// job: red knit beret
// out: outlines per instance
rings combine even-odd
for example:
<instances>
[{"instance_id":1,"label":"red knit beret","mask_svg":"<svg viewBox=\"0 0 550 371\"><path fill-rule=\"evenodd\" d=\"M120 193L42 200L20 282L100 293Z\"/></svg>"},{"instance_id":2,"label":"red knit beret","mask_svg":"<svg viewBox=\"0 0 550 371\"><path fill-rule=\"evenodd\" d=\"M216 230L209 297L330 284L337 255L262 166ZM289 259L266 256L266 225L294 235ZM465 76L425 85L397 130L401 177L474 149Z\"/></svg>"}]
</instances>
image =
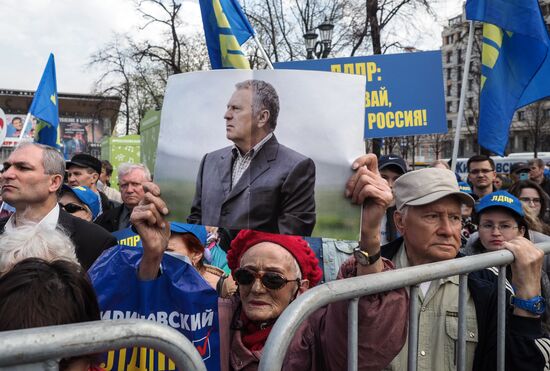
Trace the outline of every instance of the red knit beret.
<instances>
[{"instance_id":1,"label":"red knit beret","mask_svg":"<svg viewBox=\"0 0 550 371\"><path fill-rule=\"evenodd\" d=\"M228 266L233 271L239 267L241 258L249 248L262 242L271 242L281 246L291 253L298 263L302 274L302 278L309 280L310 287L316 286L321 279L323 274L315 254L303 237L268 233L250 230L241 230L231 244L231 247L227 255Z\"/></svg>"}]
</instances>

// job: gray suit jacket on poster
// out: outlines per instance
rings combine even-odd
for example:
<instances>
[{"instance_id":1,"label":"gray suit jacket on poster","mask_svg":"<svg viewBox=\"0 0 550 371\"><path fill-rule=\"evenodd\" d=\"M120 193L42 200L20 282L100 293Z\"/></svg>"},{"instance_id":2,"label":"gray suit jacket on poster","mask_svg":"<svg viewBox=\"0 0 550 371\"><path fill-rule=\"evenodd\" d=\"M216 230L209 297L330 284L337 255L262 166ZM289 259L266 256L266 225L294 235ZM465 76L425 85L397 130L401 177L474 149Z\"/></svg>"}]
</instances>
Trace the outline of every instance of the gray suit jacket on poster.
<instances>
[{"instance_id":1,"label":"gray suit jacket on poster","mask_svg":"<svg viewBox=\"0 0 550 371\"><path fill-rule=\"evenodd\" d=\"M314 197L315 175L315 165L312 160L279 143L273 135L256 154L249 167L235 185L231 187L233 156L232 145L205 155L200 165L196 183L196 191L188 221L192 223L236 229L253 229L276 233L310 236L315 225L315 201Z\"/></svg>"}]
</instances>

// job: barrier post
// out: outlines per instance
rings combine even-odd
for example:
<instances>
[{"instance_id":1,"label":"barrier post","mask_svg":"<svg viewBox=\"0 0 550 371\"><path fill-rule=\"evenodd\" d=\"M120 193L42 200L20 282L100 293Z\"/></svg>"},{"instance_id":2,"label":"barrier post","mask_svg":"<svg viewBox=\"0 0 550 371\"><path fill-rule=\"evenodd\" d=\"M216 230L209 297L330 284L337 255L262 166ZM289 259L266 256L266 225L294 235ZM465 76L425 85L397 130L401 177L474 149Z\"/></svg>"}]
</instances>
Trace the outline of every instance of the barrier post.
<instances>
[{"instance_id":1,"label":"barrier post","mask_svg":"<svg viewBox=\"0 0 550 371\"><path fill-rule=\"evenodd\" d=\"M359 298L355 298L349 301L348 308L348 370L357 371L358 367L358 308Z\"/></svg>"},{"instance_id":2,"label":"barrier post","mask_svg":"<svg viewBox=\"0 0 550 371\"><path fill-rule=\"evenodd\" d=\"M416 371L417 369L418 339L419 308L419 302L418 291L419 289L418 284L410 287L409 321L408 344L408 371Z\"/></svg>"},{"instance_id":3,"label":"barrier post","mask_svg":"<svg viewBox=\"0 0 550 371\"><path fill-rule=\"evenodd\" d=\"M198 351L189 340L175 329L147 320L136 320L96 321L65 325L44 327L2 332L0 339L0 367L11 367L15 365L41 362L53 359L69 358L76 356L106 352L110 350L137 346L151 348L163 353L173 361L179 369L205 371L206 368Z\"/></svg>"},{"instance_id":4,"label":"barrier post","mask_svg":"<svg viewBox=\"0 0 550 371\"><path fill-rule=\"evenodd\" d=\"M458 343L457 356L458 360L457 369L459 371L465 371L466 355L466 307L467 285L467 274L463 274L459 276L459 287L458 310Z\"/></svg>"},{"instance_id":5,"label":"barrier post","mask_svg":"<svg viewBox=\"0 0 550 371\"><path fill-rule=\"evenodd\" d=\"M497 371L504 371L505 367L505 326L506 304L506 284L506 266L504 265L499 267L498 286L498 301L497 308L498 306L497 323Z\"/></svg>"}]
</instances>

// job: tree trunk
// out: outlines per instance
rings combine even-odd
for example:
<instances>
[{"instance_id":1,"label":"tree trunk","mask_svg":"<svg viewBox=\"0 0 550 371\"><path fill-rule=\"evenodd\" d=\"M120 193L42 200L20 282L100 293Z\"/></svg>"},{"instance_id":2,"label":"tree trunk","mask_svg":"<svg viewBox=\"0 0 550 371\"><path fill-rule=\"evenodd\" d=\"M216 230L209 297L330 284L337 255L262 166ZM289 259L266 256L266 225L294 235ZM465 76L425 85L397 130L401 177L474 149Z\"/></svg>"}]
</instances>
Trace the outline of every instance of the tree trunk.
<instances>
[{"instance_id":1,"label":"tree trunk","mask_svg":"<svg viewBox=\"0 0 550 371\"><path fill-rule=\"evenodd\" d=\"M539 122L537 122L535 128L535 133L536 135L534 137L534 158L537 158L538 152L539 142L540 130L540 126ZM537 118L538 120L538 117Z\"/></svg>"},{"instance_id":2,"label":"tree trunk","mask_svg":"<svg viewBox=\"0 0 550 371\"><path fill-rule=\"evenodd\" d=\"M380 28L377 16L378 8L378 0L367 0L367 18L370 25L370 31L373 50L373 54L382 54L381 41L380 36ZM381 154L381 139L377 138L373 138L372 141L373 153L379 158Z\"/></svg>"}]
</instances>

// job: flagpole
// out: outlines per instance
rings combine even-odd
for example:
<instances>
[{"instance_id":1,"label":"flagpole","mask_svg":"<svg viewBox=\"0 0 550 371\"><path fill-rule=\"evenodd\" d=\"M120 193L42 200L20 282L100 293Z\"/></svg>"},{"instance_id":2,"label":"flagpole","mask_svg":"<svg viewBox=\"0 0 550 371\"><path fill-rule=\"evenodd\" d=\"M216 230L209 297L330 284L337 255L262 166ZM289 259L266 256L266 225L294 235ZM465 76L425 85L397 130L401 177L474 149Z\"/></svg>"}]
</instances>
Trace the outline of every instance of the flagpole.
<instances>
[{"instance_id":1,"label":"flagpole","mask_svg":"<svg viewBox=\"0 0 550 371\"><path fill-rule=\"evenodd\" d=\"M253 38L256 44L259 48L263 58L264 58L267 63L269 68L273 70L274 68L265 50L259 41L256 35L257 34L253 34Z\"/></svg>"},{"instance_id":2,"label":"flagpole","mask_svg":"<svg viewBox=\"0 0 550 371\"><path fill-rule=\"evenodd\" d=\"M19 137L19 140L16 147L20 147L19 146L28 126L29 121L30 123L31 113L29 112L26 117L24 124ZM1 208L0 210L1 212Z\"/></svg>"},{"instance_id":3,"label":"flagpole","mask_svg":"<svg viewBox=\"0 0 550 371\"><path fill-rule=\"evenodd\" d=\"M451 169L454 173L456 170L458 151L459 142L463 117L464 107L465 94L467 89L469 74L471 55L473 42L474 32L474 22L469 20L469 32L467 48L464 68L461 89L460 97L457 120L452 157L451 165Z\"/></svg>"}]
</instances>

